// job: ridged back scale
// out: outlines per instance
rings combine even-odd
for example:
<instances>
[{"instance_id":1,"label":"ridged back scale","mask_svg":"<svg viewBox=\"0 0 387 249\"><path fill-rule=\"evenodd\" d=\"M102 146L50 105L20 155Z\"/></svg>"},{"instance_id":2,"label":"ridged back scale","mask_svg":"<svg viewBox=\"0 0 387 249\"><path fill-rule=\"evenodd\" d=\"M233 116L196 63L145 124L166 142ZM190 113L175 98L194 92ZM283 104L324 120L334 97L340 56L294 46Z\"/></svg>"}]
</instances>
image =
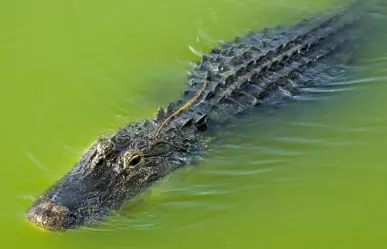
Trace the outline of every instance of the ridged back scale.
<instances>
[{"instance_id":1,"label":"ridged back scale","mask_svg":"<svg viewBox=\"0 0 387 249\"><path fill-rule=\"evenodd\" d=\"M156 124L161 122L199 92L205 81L209 82L208 86L199 99L189 109L170 121L166 130L191 126L193 123L199 129L205 130L204 126L207 120L220 122L235 114L243 111L252 106L268 103L273 99L280 99L286 97L291 97L312 82L302 74L307 70L316 66L320 61L329 57L361 36L360 29L356 28L360 22L361 4L352 4L348 9L329 17L313 18L307 19L292 27L288 28L265 29L261 32L251 32L243 38L236 38L235 43L225 43L219 48L215 48L208 54L204 55L200 63L194 68L189 77L189 84L184 91L182 100L170 103L165 113L161 107L156 119Z\"/></svg>"}]
</instances>

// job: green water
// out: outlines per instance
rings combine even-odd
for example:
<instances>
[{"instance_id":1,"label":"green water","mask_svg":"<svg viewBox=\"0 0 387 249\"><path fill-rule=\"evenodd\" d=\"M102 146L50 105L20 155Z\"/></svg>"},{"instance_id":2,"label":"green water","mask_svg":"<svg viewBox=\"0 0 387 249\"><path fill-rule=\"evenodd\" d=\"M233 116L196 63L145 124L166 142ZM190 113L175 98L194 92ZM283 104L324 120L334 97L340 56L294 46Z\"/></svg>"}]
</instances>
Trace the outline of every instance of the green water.
<instances>
[{"instance_id":1,"label":"green water","mask_svg":"<svg viewBox=\"0 0 387 249\"><path fill-rule=\"evenodd\" d=\"M110 133L129 122L153 117L157 107L177 98L183 87L188 62L198 60L198 53L207 51L221 40L230 39L249 30L295 22L341 1L276 0L272 1L254 0L87 1L8 0L0 3L0 108L1 113L0 202L0 235L2 248L220 248L385 248L387 232L387 185L386 145L387 131L386 93L387 89L387 50L380 41L362 51L358 84L351 85L351 89L311 103L297 103L279 110L267 120L249 119L233 128L223 130L213 139L208 153L198 165L179 170L154 186L138 200L111 217L103 224L61 234L41 231L27 223L24 214L36 197L68 171L93 140L100 135Z\"/></svg>"}]
</instances>

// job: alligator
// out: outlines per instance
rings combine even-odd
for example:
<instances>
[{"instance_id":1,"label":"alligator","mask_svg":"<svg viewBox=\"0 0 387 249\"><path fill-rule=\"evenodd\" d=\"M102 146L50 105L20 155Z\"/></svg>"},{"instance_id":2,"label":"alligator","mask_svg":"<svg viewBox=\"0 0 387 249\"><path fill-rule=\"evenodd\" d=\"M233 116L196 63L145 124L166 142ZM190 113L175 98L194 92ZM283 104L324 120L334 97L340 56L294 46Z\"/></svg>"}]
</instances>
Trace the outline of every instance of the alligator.
<instances>
[{"instance_id":1,"label":"alligator","mask_svg":"<svg viewBox=\"0 0 387 249\"><path fill-rule=\"evenodd\" d=\"M287 27L278 27L255 32L251 31L243 37L238 37L232 42L225 42L204 55L189 74L188 82L181 99L168 104L166 111L160 107L155 118L130 124L117 130L114 134L100 137L83 155L71 170L37 199L27 212L29 222L49 231L63 231L98 223L104 220L111 212L119 209L158 180L177 169L194 162L205 149L206 138L210 133L211 128L216 131L231 118L259 107L272 106L298 99L305 90L325 84L319 77L324 74L329 76L340 74L343 70L329 70L336 65L350 63L355 49L359 48L366 37L363 31L366 30L364 8L364 1L357 1L327 15L323 14L305 19L298 23Z\"/></svg>"}]
</instances>

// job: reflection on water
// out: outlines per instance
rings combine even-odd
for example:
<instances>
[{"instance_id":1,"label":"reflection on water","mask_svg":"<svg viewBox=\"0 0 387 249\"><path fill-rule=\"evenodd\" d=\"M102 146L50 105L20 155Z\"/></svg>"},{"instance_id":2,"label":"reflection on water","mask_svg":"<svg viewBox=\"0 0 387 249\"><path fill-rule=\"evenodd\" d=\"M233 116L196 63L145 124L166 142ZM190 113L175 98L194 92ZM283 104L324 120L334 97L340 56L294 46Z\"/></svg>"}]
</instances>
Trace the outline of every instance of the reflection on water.
<instances>
[{"instance_id":1,"label":"reflection on water","mask_svg":"<svg viewBox=\"0 0 387 249\"><path fill-rule=\"evenodd\" d=\"M357 56L357 63L349 70L356 72L318 90L324 94L316 94L314 89L306 89L299 101L276 109L252 111L232 122L209 140L207 152L197 164L179 170L157 184L102 224L63 234L43 233L25 222L25 211L35 198L67 171L97 136L110 133L129 122L152 117L158 106L178 97L185 82L185 71L198 56L223 40L228 40L249 30L293 22L334 5L335 1L264 1L254 0L232 1L201 1L83 2L72 1L7 3L0 10L0 25L2 32L0 39L2 90L0 94L3 138L0 143L2 154L1 161L2 225L4 247L54 248L219 248L380 248L385 245L386 203L385 199L387 174L385 148L387 120L385 93L387 89L387 51L384 45L383 24L386 18L383 7L373 11L381 26L373 27L379 39L370 38L368 45Z\"/></svg>"}]
</instances>

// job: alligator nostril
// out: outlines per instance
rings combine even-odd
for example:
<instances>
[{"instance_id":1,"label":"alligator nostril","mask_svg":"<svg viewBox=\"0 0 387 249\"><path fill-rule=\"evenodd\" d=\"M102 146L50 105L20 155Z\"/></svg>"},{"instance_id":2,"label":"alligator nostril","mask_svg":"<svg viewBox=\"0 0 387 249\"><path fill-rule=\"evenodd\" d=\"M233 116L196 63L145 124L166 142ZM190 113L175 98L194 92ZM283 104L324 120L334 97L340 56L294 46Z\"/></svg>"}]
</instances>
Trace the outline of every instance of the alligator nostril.
<instances>
[{"instance_id":1,"label":"alligator nostril","mask_svg":"<svg viewBox=\"0 0 387 249\"><path fill-rule=\"evenodd\" d=\"M68 208L51 202L46 202L32 207L28 212L27 217L30 222L47 230L57 231L60 230L65 230L69 227L70 223L70 212Z\"/></svg>"}]
</instances>

